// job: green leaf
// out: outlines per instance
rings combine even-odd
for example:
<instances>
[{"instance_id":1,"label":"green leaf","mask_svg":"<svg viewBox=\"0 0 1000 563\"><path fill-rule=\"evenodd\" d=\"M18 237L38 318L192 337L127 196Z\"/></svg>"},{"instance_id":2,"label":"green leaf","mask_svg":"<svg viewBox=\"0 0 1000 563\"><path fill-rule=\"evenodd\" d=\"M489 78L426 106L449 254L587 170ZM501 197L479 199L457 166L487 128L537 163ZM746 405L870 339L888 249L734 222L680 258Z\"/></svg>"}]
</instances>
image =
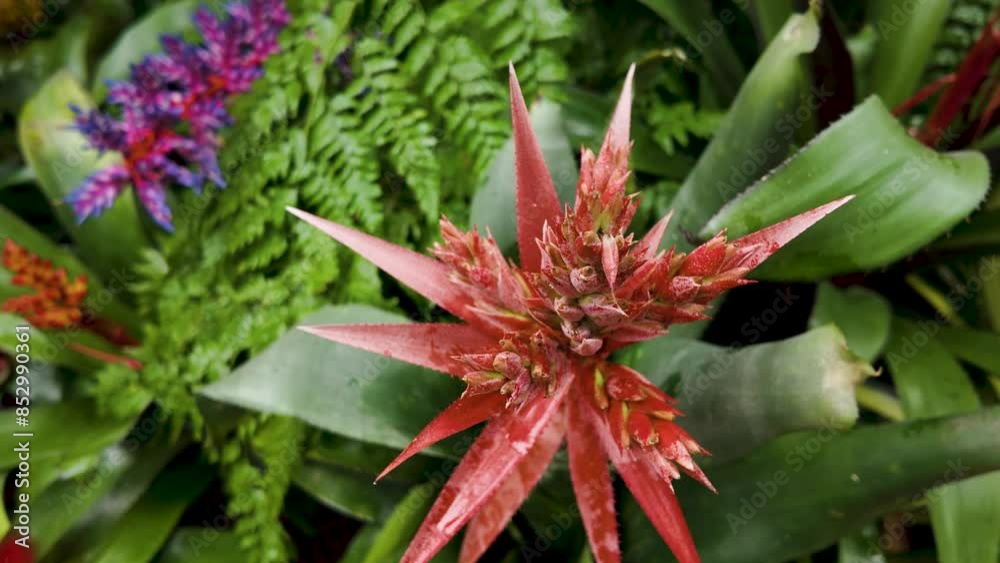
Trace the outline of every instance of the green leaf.
<instances>
[{"instance_id":1,"label":"green leaf","mask_svg":"<svg viewBox=\"0 0 1000 563\"><path fill-rule=\"evenodd\" d=\"M928 332L937 328L937 334L930 334L950 353L962 360L991 373L1000 374L1000 334L993 332L964 328L957 328L933 323L926 325Z\"/></svg>"},{"instance_id":2,"label":"green leaf","mask_svg":"<svg viewBox=\"0 0 1000 563\"><path fill-rule=\"evenodd\" d=\"M690 246L682 235L681 229L698 232L716 211L754 181L763 176L786 157L797 130L806 121L795 116L800 107L810 108L807 103L800 104L800 88L804 79L800 56L815 50L819 39L818 23L814 14L810 12L791 17L754 66L708 145L681 187L674 201L675 216L664 245L676 244L683 249ZM823 102L814 95L811 103Z\"/></svg>"},{"instance_id":3,"label":"green leaf","mask_svg":"<svg viewBox=\"0 0 1000 563\"><path fill-rule=\"evenodd\" d=\"M787 340L738 348L730 348L684 339L659 339L640 345L634 367L678 399L678 406L687 415L678 421L697 440L714 454L713 463L739 457L766 441L782 435L800 430L832 427L842 429L852 426L859 416L853 388L863 378L874 373L870 366L854 358L847 349L843 335L834 326L824 326Z\"/></svg>"},{"instance_id":4,"label":"green leaf","mask_svg":"<svg viewBox=\"0 0 1000 563\"><path fill-rule=\"evenodd\" d=\"M106 418L95 416L95 406L90 400L73 400L30 407L29 425L25 427L17 425L14 411L8 411L0 420L0 468L12 468L18 465L18 444L29 440L31 461L39 466L66 467L68 463L89 455L95 455L124 436L134 421ZM33 433L35 437L16 437L14 433Z\"/></svg>"},{"instance_id":5,"label":"green leaf","mask_svg":"<svg viewBox=\"0 0 1000 563\"><path fill-rule=\"evenodd\" d=\"M106 80L126 80L130 75L130 66L139 62L149 55L162 51L160 39L163 34L183 34L194 29L192 17L198 3L193 0L184 0L165 4L151 11L121 34L117 41L97 66L93 91L94 100L102 100L107 92Z\"/></svg>"},{"instance_id":6,"label":"green leaf","mask_svg":"<svg viewBox=\"0 0 1000 563\"><path fill-rule=\"evenodd\" d=\"M370 522L385 519L395 505L406 493L406 487L391 481L374 483L375 474L361 473L313 462L309 462L302 465L293 476L293 483L328 507L358 520Z\"/></svg>"},{"instance_id":7,"label":"green leaf","mask_svg":"<svg viewBox=\"0 0 1000 563\"><path fill-rule=\"evenodd\" d=\"M758 563L762 561L784 561L820 550L883 514L899 508L919 493L949 477L967 478L1000 469L1000 405L968 415L863 427L842 434L831 428L788 435L771 442L740 461L710 468L706 472L720 493L716 495L686 478L674 483L703 563ZM629 497L622 510L623 536L627 562L674 561L636 503Z\"/></svg>"},{"instance_id":8,"label":"green leaf","mask_svg":"<svg viewBox=\"0 0 1000 563\"><path fill-rule=\"evenodd\" d=\"M817 136L811 143L759 183L720 210L701 231L700 236L706 238L726 227L735 238L852 193L858 197L778 251L755 272L760 278L788 280L809 280L846 272L879 268L906 256L953 227L981 203L989 187L989 167L982 154L975 152L938 153L913 140L877 98L871 97Z\"/></svg>"},{"instance_id":9,"label":"green leaf","mask_svg":"<svg viewBox=\"0 0 1000 563\"><path fill-rule=\"evenodd\" d=\"M231 563L235 553L240 553L239 538L235 533L208 528L183 527L178 529L170 539L156 563Z\"/></svg>"},{"instance_id":10,"label":"green leaf","mask_svg":"<svg viewBox=\"0 0 1000 563\"><path fill-rule=\"evenodd\" d=\"M66 72L60 72L51 77L25 105L20 114L18 125L18 138L23 155L34 171L41 187L66 230L75 239L77 254L102 277L109 279L114 273L131 272L140 258L140 252L147 242L140 223L133 197L119 197L111 208L98 217L93 217L78 225L71 207L62 202L64 198L82 183L90 173L120 160L118 155L109 153L101 157L88 148L86 138L74 129L73 115L68 104L75 104L84 109L93 108L93 103L75 80Z\"/></svg>"},{"instance_id":11,"label":"green leaf","mask_svg":"<svg viewBox=\"0 0 1000 563\"><path fill-rule=\"evenodd\" d=\"M785 22L795 11L795 0L753 0L752 5L753 18L759 39L763 45L769 44L778 33Z\"/></svg>"},{"instance_id":12,"label":"green leaf","mask_svg":"<svg viewBox=\"0 0 1000 563\"><path fill-rule=\"evenodd\" d=\"M837 325L846 337L848 348L859 357L871 362L879 355L889 335L891 319L891 308L888 301L875 292L860 286L851 286L845 289L839 289L829 282L823 282L818 285L813 312L809 322L809 327L814 328L831 323Z\"/></svg>"},{"instance_id":13,"label":"green leaf","mask_svg":"<svg viewBox=\"0 0 1000 563\"><path fill-rule=\"evenodd\" d=\"M923 0L916 2L909 0L881 0L869 4L868 22L877 32L876 52L871 61L869 81L872 93L880 96L887 105L894 107L908 99L919 90L921 77L936 44L937 39L948 17L952 4L951 0Z\"/></svg>"},{"instance_id":14,"label":"green leaf","mask_svg":"<svg viewBox=\"0 0 1000 563\"><path fill-rule=\"evenodd\" d=\"M710 4L703 2L680 3L669 0L640 0L647 6L659 15L689 43L684 50L707 69L716 93L726 101L732 100L736 95L745 76L745 72L741 62L729 40L729 34L726 26L732 24L740 14L726 7L716 15L712 13Z\"/></svg>"},{"instance_id":15,"label":"green leaf","mask_svg":"<svg viewBox=\"0 0 1000 563\"><path fill-rule=\"evenodd\" d=\"M419 527L436 496L436 489L431 483L412 488L388 519L382 525L363 528L340 563L380 563L388 561L398 561ZM431 561L435 563L457 562L457 550L455 542L451 542Z\"/></svg>"},{"instance_id":16,"label":"green leaf","mask_svg":"<svg viewBox=\"0 0 1000 563\"><path fill-rule=\"evenodd\" d=\"M151 418L143 421L124 441L103 451L95 468L76 474L65 474L40 493L32 494L32 535L39 561L49 555L52 561L64 562L100 543L103 537L112 530L112 526L145 492L167 462L184 446L185 442L168 443L167 434L159 425L163 419ZM143 423L151 419L153 426Z\"/></svg>"},{"instance_id":17,"label":"green leaf","mask_svg":"<svg viewBox=\"0 0 1000 563\"><path fill-rule=\"evenodd\" d=\"M880 535L878 525L870 524L861 529L846 536L838 542L838 563L887 563L886 558L878 544L878 540Z\"/></svg>"},{"instance_id":18,"label":"green leaf","mask_svg":"<svg viewBox=\"0 0 1000 563\"><path fill-rule=\"evenodd\" d=\"M182 466L169 468L155 480L149 489L132 508L111 526L106 544L86 560L96 563L110 563L150 561L170 535L185 510L202 492L210 481L213 475L208 466L202 463L192 463Z\"/></svg>"},{"instance_id":19,"label":"green leaf","mask_svg":"<svg viewBox=\"0 0 1000 563\"><path fill-rule=\"evenodd\" d=\"M406 446L425 425L459 395L462 385L455 378L345 346L296 330L292 330L230 375L204 388L200 393L214 400L235 404L253 410L291 416L328 431L362 441L400 449ZM395 323L407 321L403 317L364 305L326 306L303 320L302 324L372 323ZM438 455L454 455L462 450L451 450L446 441L425 451Z\"/></svg>"},{"instance_id":20,"label":"green leaf","mask_svg":"<svg viewBox=\"0 0 1000 563\"><path fill-rule=\"evenodd\" d=\"M949 254L960 253L969 253L982 254L986 252L995 253L1000 252L1000 210L994 209L980 211L972 215L968 221L959 224L944 237L934 243L930 250Z\"/></svg>"},{"instance_id":21,"label":"green leaf","mask_svg":"<svg viewBox=\"0 0 1000 563\"><path fill-rule=\"evenodd\" d=\"M907 418L920 419L974 411L981 406L974 386L958 362L921 325L898 319L893 324L892 337L885 355ZM927 494L939 559L943 563L963 563L973 561L996 561L1000 553L997 531L1000 527L1000 471L956 483L947 484Z\"/></svg>"},{"instance_id":22,"label":"green leaf","mask_svg":"<svg viewBox=\"0 0 1000 563\"><path fill-rule=\"evenodd\" d=\"M306 454L307 459L319 462L324 465L347 470L369 476L369 483L400 454L399 449L380 446L346 438L324 432L317 442ZM441 463L439 459L417 454L409 461L382 478L379 483L395 482L413 485L426 481L429 475L439 471Z\"/></svg>"},{"instance_id":23,"label":"green leaf","mask_svg":"<svg viewBox=\"0 0 1000 563\"><path fill-rule=\"evenodd\" d=\"M484 183L477 191L471 203L470 224L484 232L488 229L494 237L500 249L508 256L516 250L515 170L513 141L511 137L498 152L486 174ZM562 127L561 107L552 102L543 100L533 105L531 112L531 122L561 202L570 204L574 198L579 171L573 150Z\"/></svg>"},{"instance_id":24,"label":"green leaf","mask_svg":"<svg viewBox=\"0 0 1000 563\"><path fill-rule=\"evenodd\" d=\"M23 344L17 339L16 326L30 326L29 353L31 360L73 368L79 370L98 370L107 364L103 362L74 350L70 344L82 345L99 351L120 354L119 350L101 337L89 331L75 328L64 330L43 330L31 325L20 316L7 313L0 313L0 350L12 355L18 353L18 346Z\"/></svg>"}]
</instances>

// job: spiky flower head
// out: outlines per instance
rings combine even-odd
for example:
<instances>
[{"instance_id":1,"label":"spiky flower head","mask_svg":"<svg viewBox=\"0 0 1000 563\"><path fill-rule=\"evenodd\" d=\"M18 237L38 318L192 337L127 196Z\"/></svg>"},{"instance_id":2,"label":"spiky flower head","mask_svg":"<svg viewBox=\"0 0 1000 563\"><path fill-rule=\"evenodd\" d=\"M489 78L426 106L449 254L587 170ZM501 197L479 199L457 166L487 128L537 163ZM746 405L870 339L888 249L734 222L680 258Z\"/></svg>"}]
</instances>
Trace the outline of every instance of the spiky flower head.
<instances>
[{"instance_id":1,"label":"spiky flower head","mask_svg":"<svg viewBox=\"0 0 1000 563\"><path fill-rule=\"evenodd\" d=\"M130 80L109 83L107 102L117 108L117 117L95 110L85 111L75 108L77 126L96 150L121 152L125 162L95 172L66 198L79 222L105 211L130 182L135 189L137 197L159 226L172 231L172 216L166 201L166 189L175 183L199 191L207 180L219 187L226 185L217 161L220 130L231 121L224 107L230 96L247 91L262 72L262 63L278 49L278 34L290 19L282 0L248 0L227 5L225 17L220 19L204 7L194 14L194 23L203 36L202 44L189 44L178 37L168 35L161 38L163 51L132 66Z\"/></svg>"},{"instance_id":2,"label":"spiky flower head","mask_svg":"<svg viewBox=\"0 0 1000 563\"><path fill-rule=\"evenodd\" d=\"M3 302L2 310L20 315L33 325L39 328L66 329L80 322L83 317L82 304L88 290L86 276L81 275L71 279L64 268L55 268L51 263L28 251L10 239L5 239L2 260L3 267L10 272L12 285L34 290L32 293L10 297Z\"/></svg>"},{"instance_id":3,"label":"spiky flower head","mask_svg":"<svg viewBox=\"0 0 1000 563\"><path fill-rule=\"evenodd\" d=\"M442 240L430 258L298 210L290 210L464 321L458 324L325 325L302 328L328 339L447 373L465 380L467 390L419 434L385 470L382 476L425 447L483 421L489 421L453 473L404 556L403 562L428 562L463 526L467 526L459 560L470 563L483 554L524 501L565 439L573 485L596 562L620 562L609 458L680 563L699 561L670 482L684 473L711 487L691 455L705 452L674 420L680 414L669 397L635 370L609 360L612 351L665 333L670 325L704 318L709 302L723 290L748 282L743 277L772 253L850 198L839 200L731 242L721 233L689 254L659 248L669 215L641 239L627 231L639 201L627 192L632 69L629 74L602 148L597 156L584 149L575 205L562 209L532 130L513 68L510 81L515 149L519 266L505 259L491 237L459 230L446 219L441 220Z\"/></svg>"}]
</instances>

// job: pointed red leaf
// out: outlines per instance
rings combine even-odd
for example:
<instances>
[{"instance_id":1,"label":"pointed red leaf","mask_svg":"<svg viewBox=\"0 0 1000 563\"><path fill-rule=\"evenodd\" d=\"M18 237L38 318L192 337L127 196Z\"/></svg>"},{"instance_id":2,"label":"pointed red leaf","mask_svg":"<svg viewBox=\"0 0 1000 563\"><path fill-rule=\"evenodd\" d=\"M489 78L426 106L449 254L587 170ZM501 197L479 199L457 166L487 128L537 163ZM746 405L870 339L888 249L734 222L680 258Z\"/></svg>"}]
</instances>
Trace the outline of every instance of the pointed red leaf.
<instances>
[{"instance_id":1,"label":"pointed red leaf","mask_svg":"<svg viewBox=\"0 0 1000 563\"><path fill-rule=\"evenodd\" d=\"M626 484L638 503L680 563L699 563L700 559L684 517L671 484L660 476L648 460L643 457L643 453L636 449L629 449L621 456L612 456L612 460Z\"/></svg>"},{"instance_id":2,"label":"pointed red leaf","mask_svg":"<svg viewBox=\"0 0 1000 563\"><path fill-rule=\"evenodd\" d=\"M572 377L562 377L551 396L536 395L517 407L508 408L490 422L472 445L442 490L403 557L401 563L426 563L443 547L495 492L529 451L560 407L569 387Z\"/></svg>"},{"instance_id":3,"label":"pointed red leaf","mask_svg":"<svg viewBox=\"0 0 1000 563\"><path fill-rule=\"evenodd\" d=\"M561 444L566 431L565 416L560 410L552 419L542 434L529 451L499 488L475 515L466 528L459 558L460 563L473 563L478 560L500 534L521 505L541 478Z\"/></svg>"},{"instance_id":4,"label":"pointed red leaf","mask_svg":"<svg viewBox=\"0 0 1000 563\"><path fill-rule=\"evenodd\" d=\"M377 476L376 481L382 478L405 461L422 450L439 441L495 416L503 410L507 397L499 393L486 393L486 394L463 396L456 400L430 422L398 456Z\"/></svg>"},{"instance_id":5,"label":"pointed red leaf","mask_svg":"<svg viewBox=\"0 0 1000 563\"><path fill-rule=\"evenodd\" d=\"M460 377L472 371L454 357L460 354L478 352L496 345L497 339L485 334L471 325L444 323L399 323L395 324L369 324L300 326L299 329L336 342L395 359Z\"/></svg>"},{"instance_id":6,"label":"pointed red leaf","mask_svg":"<svg viewBox=\"0 0 1000 563\"><path fill-rule=\"evenodd\" d=\"M733 242L738 248L748 248L756 245L749 253L741 257L741 266L753 269L775 252L827 215L853 199L855 195L849 195L747 235Z\"/></svg>"},{"instance_id":7,"label":"pointed red leaf","mask_svg":"<svg viewBox=\"0 0 1000 563\"><path fill-rule=\"evenodd\" d=\"M509 77L515 158L517 225L518 246L520 255L520 266L527 271L538 272L540 265L540 252L535 239L540 239L545 222L555 223L561 213L561 207L550 175L530 122L530 118L512 63Z\"/></svg>"},{"instance_id":8,"label":"pointed red leaf","mask_svg":"<svg viewBox=\"0 0 1000 563\"><path fill-rule=\"evenodd\" d=\"M610 157L610 151L620 150L630 145L630 127L633 81L635 66L634 62L629 68L624 83L601 148L598 161L604 161Z\"/></svg>"},{"instance_id":9,"label":"pointed red leaf","mask_svg":"<svg viewBox=\"0 0 1000 563\"><path fill-rule=\"evenodd\" d=\"M655 256L662 241L666 229L675 211L671 210L653 226L639 242L633 251L634 255L642 258L651 259Z\"/></svg>"},{"instance_id":10,"label":"pointed red leaf","mask_svg":"<svg viewBox=\"0 0 1000 563\"><path fill-rule=\"evenodd\" d=\"M602 448L614 465L644 512L677 558L679 563L700 563L699 557L669 480L664 480L658 473L644 450L637 446L628 448L619 448L613 430L604 413L596 410L589 401L577 401L573 404L580 405L583 413L596 431Z\"/></svg>"},{"instance_id":11,"label":"pointed red leaf","mask_svg":"<svg viewBox=\"0 0 1000 563\"><path fill-rule=\"evenodd\" d=\"M444 264L432 258L393 244L345 226L321 218L298 209L287 207L288 211L326 233L333 238L364 257L386 272L407 285L425 297L463 320L476 324L476 315L469 310L473 303L472 297L458 289L449 279L449 270Z\"/></svg>"},{"instance_id":12,"label":"pointed red leaf","mask_svg":"<svg viewBox=\"0 0 1000 563\"><path fill-rule=\"evenodd\" d=\"M621 559L613 491L607 460L602 451L595 451L594 445L599 443L599 439L589 420L585 417L581 403L590 398L572 396L567 402L568 421L567 444L571 480L591 549L596 563L619 563ZM587 392L578 385L572 392Z\"/></svg>"}]
</instances>

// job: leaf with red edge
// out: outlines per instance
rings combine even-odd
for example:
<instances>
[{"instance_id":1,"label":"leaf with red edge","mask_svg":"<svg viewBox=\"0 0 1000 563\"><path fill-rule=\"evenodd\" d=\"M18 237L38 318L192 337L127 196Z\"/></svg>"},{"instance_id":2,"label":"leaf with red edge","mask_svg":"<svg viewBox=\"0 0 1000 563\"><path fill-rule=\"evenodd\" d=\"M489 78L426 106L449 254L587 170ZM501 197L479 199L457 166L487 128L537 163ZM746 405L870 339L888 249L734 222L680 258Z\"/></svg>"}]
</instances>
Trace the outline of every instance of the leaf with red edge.
<instances>
[{"instance_id":1,"label":"leaf with red edge","mask_svg":"<svg viewBox=\"0 0 1000 563\"><path fill-rule=\"evenodd\" d=\"M376 481L382 478L406 460L433 444L484 421L500 413L503 409L507 399L504 395L497 393L487 393L478 395L462 396L450 405L428 424L400 454L377 476Z\"/></svg>"},{"instance_id":2,"label":"leaf with red edge","mask_svg":"<svg viewBox=\"0 0 1000 563\"><path fill-rule=\"evenodd\" d=\"M571 480L591 549L597 563L618 563L621 559L613 489L607 459L602 452L594 452L594 445L600 442L594 429L586 418L579 403L590 399L586 397L573 397L567 404L568 419L567 444ZM586 393L580 385L574 391Z\"/></svg>"},{"instance_id":3,"label":"leaf with red edge","mask_svg":"<svg viewBox=\"0 0 1000 563\"><path fill-rule=\"evenodd\" d=\"M741 248L752 249L751 251L741 256L741 266L753 269L771 255L821 219L853 199L854 195L848 195L755 232L736 240L733 244Z\"/></svg>"},{"instance_id":4,"label":"leaf with red edge","mask_svg":"<svg viewBox=\"0 0 1000 563\"><path fill-rule=\"evenodd\" d=\"M663 479L649 461L642 457L642 450L637 448L619 448L611 427L603 413L598 412L588 401L575 401L596 431L600 444L624 480L627 486L654 526L675 555L680 563L699 563L700 560L671 484Z\"/></svg>"},{"instance_id":5,"label":"leaf with red edge","mask_svg":"<svg viewBox=\"0 0 1000 563\"><path fill-rule=\"evenodd\" d=\"M484 350L497 345L496 339L469 325L444 323L401 323L397 324L364 324L299 326L300 330L343 344L459 377L466 375L471 370L454 357L460 354Z\"/></svg>"},{"instance_id":6,"label":"leaf with red edge","mask_svg":"<svg viewBox=\"0 0 1000 563\"><path fill-rule=\"evenodd\" d=\"M604 138L598 158L599 163L607 161L613 152L619 151L629 146L631 142L630 137L630 129L633 83L635 64L633 63L629 68L613 114Z\"/></svg>"},{"instance_id":7,"label":"leaf with red edge","mask_svg":"<svg viewBox=\"0 0 1000 563\"><path fill-rule=\"evenodd\" d=\"M558 411L525 457L517 465L515 469L473 518L466 529L459 558L460 563L475 563L499 535L521 505L527 498L542 476L561 444L566 431L566 423L563 411Z\"/></svg>"},{"instance_id":8,"label":"leaf with red edge","mask_svg":"<svg viewBox=\"0 0 1000 563\"><path fill-rule=\"evenodd\" d=\"M515 468L518 462L525 457L559 408L569 388L572 377L562 377L554 392L550 396L538 395L530 398L518 407L508 409L489 423L470 448L446 484L400 563L424 563L430 560L459 530L494 493Z\"/></svg>"},{"instance_id":9,"label":"leaf with red edge","mask_svg":"<svg viewBox=\"0 0 1000 563\"><path fill-rule=\"evenodd\" d=\"M477 325L477 316L471 309L474 299L449 282L449 269L442 263L432 258L342 225L326 220L296 208L286 207L288 211L322 231L367 259L383 270L433 302L460 318Z\"/></svg>"},{"instance_id":10,"label":"leaf with red edge","mask_svg":"<svg viewBox=\"0 0 1000 563\"><path fill-rule=\"evenodd\" d=\"M540 252L535 241L542 237L542 229L546 221L553 222L561 215L560 205L552 179L531 125L528 111L512 64L509 76L515 159L517 218L517 236L521 267L527 271L538 271L540 264Z\"/></svg>"}]
</instances>

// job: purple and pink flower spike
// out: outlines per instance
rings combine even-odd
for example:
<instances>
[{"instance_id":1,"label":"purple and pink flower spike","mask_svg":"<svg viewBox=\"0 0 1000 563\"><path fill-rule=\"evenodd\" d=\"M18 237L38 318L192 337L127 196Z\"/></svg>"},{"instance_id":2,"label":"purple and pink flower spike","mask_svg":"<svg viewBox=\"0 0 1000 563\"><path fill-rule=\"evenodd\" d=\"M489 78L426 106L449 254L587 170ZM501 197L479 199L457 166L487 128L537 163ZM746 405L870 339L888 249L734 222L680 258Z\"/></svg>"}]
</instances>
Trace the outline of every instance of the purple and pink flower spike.
<instances>
[{"instance_id":1,"label":"purple and pink flower spike","mask_svg":"<svg viewBox=\"0 0 1000 563\"><path fill-rule=\"evenodd\" d=\"M443 242L434 247L431 258L293 208L291 212L355 251L464 322L456 323L310 326L302 329L327 339L450 374L467 383L465 392L422 430L380 477L431 444L482 422L487 423L445 485L401 560L405 563L426 563L464 527L460 562L475 562L501 533L563 443L567 444L570 474L594 558L599 563L621 562L609 459L680 563L696 563L700 560L671 484L683 473L712 489L692 455L706 453L676 422L674 400L639 373L610 359L612 351L665 334L670 325L705 318L711 300L726 290L749 282L744 276L781 247L852 198L842 198L731 242L722 232L690 253L659 249L669 214L641 238L627 230L638 205L637 195L627 193L632 69L629 74L599 155L584 149L575 205L562 210L532 128L517 79L511 67L510 83L516 165L517 224L520 267L506 260L491 237L460 230L443 218L441 222Z\"/></svg>"},{"instance_id":2,"label":"purple and pink flower spike","mask_svg":"<svg viewBox=\"0 0 1000 563\"><path fill-rule=\"evenodd\" d=\"M225 183L216 157L220 146L219 131L232 121L224 106L231 96L248 91L263 72L263 61L279 50L278 35L290 18L282 0L249 0L227 6L225 17L221 19L205 8L198 9L193 19L203 38L202 44L190 44L175 36L162 37L163 53L148 56L141 62L132 66L130 80L109 83L108 103L119 108L115 116L97 110L83 111L74 107L77 127L99 152L114 151L122 154L125 163L96 171L66 198L79 223L106 210L130 183L135 188L137 197L158 225L169 232L173 230L171 213L166 200L166 189L175 183L199 191L207 180L221 188Z\"/></svg>"}]
</instances>

